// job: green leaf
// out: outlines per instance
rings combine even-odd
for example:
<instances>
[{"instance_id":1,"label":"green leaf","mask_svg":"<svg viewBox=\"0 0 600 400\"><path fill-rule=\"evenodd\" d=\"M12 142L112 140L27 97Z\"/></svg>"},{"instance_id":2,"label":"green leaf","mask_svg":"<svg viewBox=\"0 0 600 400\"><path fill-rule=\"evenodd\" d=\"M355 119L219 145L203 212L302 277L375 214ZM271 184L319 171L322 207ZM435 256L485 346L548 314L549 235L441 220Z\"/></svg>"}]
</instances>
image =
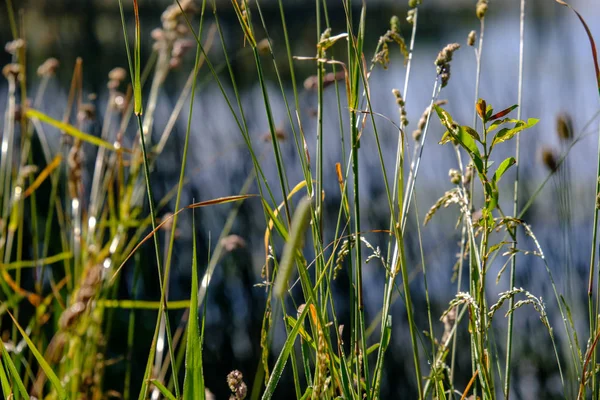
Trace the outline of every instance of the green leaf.
<instances>
[{"instance_id":1,"label":"green leaf","mask_svg":"<svg viewBox=\"0 0 600 400\"><path fill-rule=\"evenodd\" d=\"M485 122L486 122L490 119L491 115L492 117L493 109L491 105L487 105L486 111Z\"/></svg>"},{"instance_id":2,"label":"green leaf","mask_svg":"<svg viewBox=\"0 0 600 400\"><path fill-rule=\"evenodd\" d=\"M499 193L496 183L493 181L487 181L484 186L485 188L485 193L486 197L485 201L486 203L486 207L490 212L496 208L498 203Z\"/></svg>"},{"instance_id":3,"label":"green leaf","mask_svg":"<svg viewBox=\"0 0 600 400\"><path fill-rule=\"evenodd\" d=\"M466 132L476 140L480 142L481 142L480 136L479 136L478 132L469 126L463 126L462 128L466 130Z\"/></svg>"},{"instance_id":4,"label":"green leaf","mask_svg":"<svg viewBox=\"0 0 600 400\"><path fill-rule=\"evenodd\" d=\"M437 113L441 123L450 131L454 130L453 125L454 127L454 122L452 118L448 112L440 107L434 104L434 108L436 112Z\"/></svg>"},{"instance_id":5,"label":"green leaf","mask_svg":"<svg viewBox=\"0 0 600 400\"><path fill-rule=\"evenodd\" d=\"M443 145L454 140L455 140L455 138L451 132L447 130L442 136L441 140L438 143L438 144Z\"/></svg>"},{"instance_id":6,"label":"green leaf","mask_svg":"<svg viewBox=\"0 0 600 400\"><path fill-rule=\"evenodd\" d=\"M516 159L512 157L508 157L499 165L494 174L493 179L496 183L499 182L504 173L513 165L516 163Z\"/></svg>"},{"instance_id":7,"label":"green leaf","mask_svg":"<svg viewBox=\"0 0 600 400\"><path fill-rule=\"evenodd\" d=\"M480 152L475 141L474 137L468 131L465 126L459 126L456 132L456 137L461 145L471 154L475 155L480 156Z\"/></svg>"},{"instance_id":8,"label":"green leaf","mask_svg":"<svg viewBox=\"0 0 600 400\"><path fill-rule=\"evenodd\" d=\"M192 248L193 252L192 257L191 297L190 302L185 365L185 372L183 392L183 400L204 400L205 396L202 357L202 338L200 335L198 323L198 269L196 239L196 233L194 213L193 212L192 225Z\"/></svg>"},{"instance_id":9,"label":"green leaf","mask_svg":"<svg viewBox=\"0 0 600 400\"><path fill-rule=\"evenodd\" d=\"M64 400L68 400L67 394L62 385L59 379L45 359L43 355L38 351L35 345L31 340L27 334L9 311L8 314L12 320L14 324L21 334L26 342L31 352L44 372L55 389L59 399Z\"/></svg>"},{"instance_id":10,"label":"green leaf","mask_svg":"<svg viewBox=\"0 0 600 400\"><path fill-rule=\"evenodd\" d=\"M513 137L518 133L535 125L539 122L539 119L531 118L527 122L521 121L517 123L515 127L511 129L505 128L499 131L494 138L492 143L492 147L499 143L509 140Z\"/></svg>"},{"instance_id":11,"label":"green leaf","mask_svg":"<svg viewBox=\"0 0 600 400\"><path fill-rule=\"evenodd\" d=\"M492 132L498 128L502 125L506 123L512 123L516 124L522 121L519 121L521 120L510 118L506 118L499 120L501 119L496 120L488 127L487 132L488 134Z\"/></svg>"}]
</instances>

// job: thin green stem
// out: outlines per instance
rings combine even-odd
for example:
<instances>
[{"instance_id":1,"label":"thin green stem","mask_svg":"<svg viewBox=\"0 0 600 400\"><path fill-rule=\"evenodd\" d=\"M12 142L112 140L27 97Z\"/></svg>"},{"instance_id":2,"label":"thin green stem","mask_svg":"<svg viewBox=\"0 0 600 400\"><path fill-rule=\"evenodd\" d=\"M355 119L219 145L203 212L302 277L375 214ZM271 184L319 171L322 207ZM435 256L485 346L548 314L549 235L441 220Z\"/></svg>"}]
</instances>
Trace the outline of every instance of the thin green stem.
<instances>
[{"instance_id":1,"label":"thin green stem","mask_svg":"<svg viewBox=\"0 0 600 400\"><path fill-rule=\"evenodd\" d=\"M524 48L525 7L525 0L521 0L520 17L519 64L518 93L518 98L517 103L519 106L517 112L517 120L521 120L523 88ZM508 317L506 353L504 384L504 395L506 400L509 400L510 392L511 363L513 339L513 329L514 313L510 313ZM520 139L520 133L518 133L516 139L515 158L516 162L515 169L514 193L513 204L513 215L516 215L518 211L519 193ZM511 260L509 290L512 290L515 285L516 265L517 254L515 253ZM514 308L514 295L509 298L509 310ZM513 251L517 248L516 239L512 245ZM517 237L515 231L515 240Z\"/></svg>"}]
</instances>

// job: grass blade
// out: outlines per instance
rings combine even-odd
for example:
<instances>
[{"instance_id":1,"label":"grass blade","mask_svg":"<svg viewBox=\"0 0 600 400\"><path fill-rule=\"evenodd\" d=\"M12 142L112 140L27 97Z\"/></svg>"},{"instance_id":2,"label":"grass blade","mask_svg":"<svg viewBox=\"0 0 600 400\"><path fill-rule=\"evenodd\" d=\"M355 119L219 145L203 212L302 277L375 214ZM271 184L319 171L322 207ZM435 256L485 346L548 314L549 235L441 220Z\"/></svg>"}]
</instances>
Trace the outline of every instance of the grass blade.
<instances>
[{"instance_id":1,"label":"grass blade","mask_svg":"<svg viewBox=\"0 0 600 400\"><path fill-rule=\"evenodd\" d=\"M193 250L192 261L192 275L191 296L187 338L187 343L185 367L185 374L183 390L183 398L192 400L196 399L203 400L205 397L202 358L202 344L198 324L198 271L197 258L196 235L195 219L193 215L192 222L192 246Z\"/></svg>"},{"instance_id":2,"label":"grass blade","mask_svg":"<svg viewBox=\"0 0 600 400\"><path fill-rule=\"evenodd\" d=\"M48 378L55 389L59 399L64 400L68 399L65 389L63 388L59 379L53 370L44 358L44 357L37 349L35 345L31 340L27 334L9 311L8 314L26 342L30 350L44 372Z\"/></svg>"}]
</instances>

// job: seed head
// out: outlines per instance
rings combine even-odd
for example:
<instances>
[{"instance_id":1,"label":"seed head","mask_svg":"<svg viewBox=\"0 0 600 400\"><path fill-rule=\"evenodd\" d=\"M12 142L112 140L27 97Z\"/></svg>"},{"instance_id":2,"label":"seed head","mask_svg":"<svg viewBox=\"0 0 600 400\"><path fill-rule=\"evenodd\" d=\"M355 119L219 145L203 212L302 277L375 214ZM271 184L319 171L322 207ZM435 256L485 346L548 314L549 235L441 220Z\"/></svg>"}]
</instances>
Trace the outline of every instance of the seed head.
<instances>
[{"instance_id":1,"label":"seed head","mask_svg":"<svg viewBox=\"0 0 600 400\"><path fill-rule=\"evenodd\" d=\"M5 66L2 70L3 75L8 79L13 79L17 80L20 79L21 75L21 65L16 63L12 63Z\"/></svg>"},{"instance_id":2,"label":"seed head","mask_svg":"<svg viewBox=\"0 0 600 400\"><path fill-rule=\"evenodd\" d=\"M112 69L109 73L108 78L111 80L115 80L121 82L125 80L127 75L125 68L117 67Z\"/></svg>"},{"instance_id":3,"label":"seed head","mask_svg":"<svg viewBox=\"0 0 600 400\"><path fill-rule=\"evenodd\" d=\"M553 150L549 148L544 148L542 151L542 161L545 166L552 172L555 172L558 168L558 164L556 156Z\"/></svg>"},{"instance_id":4,"label":"seed head","mask_svg":"<svg viewBox=\"0 0 600 400\"><path fill-rule=\"evenodd\" d=\"M451 183L458 185L461 181L462 177L459 171L455 169L450 169L449 171L449 175Z\"/></svg>"},{"instance_id":5,"label":"seed head","mask_svg":"<svg viewBox=\"0 0 600 400\"><path fill-rule=\"evenodd\" d=\"M573 123L570 115L566 113L562 113L557 116L556 122L557 132L560 139L566 141L572 139L573 135Z\"/></svg>"},{"instance_id":6,"label":"seed head","mask_svg":"<svg viewBox=\"0 0 600 400\"><path fill-rule=\"evenodd\" d=\"M453 53L461 46L457 43L453 43L449 44L440 51L434 63L437 68L437 72L441 80L442 87L446 86L449 80L450 76L450 63L453 57Z\"/></svg>"},{"instance_id":7,"label":"seed head","mask_svg":"<svg viewBox=\"0 0 600 400\"><path fill-rule=\"evenodd\" d=\"M47 60L38 67L37 72L38 76L43 77L49 77L54 76L56 71L59 66L59 61L55 58L48 58Z\"/></svg>"},{"instance_id":8,"label":"seed head","mask_svg":"<svg viewBox=\"0 0 600 400\"><path fill-rule=\"evenodd\" d=\"M484 18L488 8L488 0L478 0L478 1L476 5L476 14L477 18L481 19Z\"/></svg>"},{"instance_id":9,"label":"seed head","mask_svg":"<svg viewBox=\"0 0 600 400\"><path fill-rule=\"evenodd\" d=\"M417 128L412 134L413 138L415 141L419 141L421 137L423 129L424 129L427 122L427 118L430 112L430 107L427 107L424 111L418 123ZM438 106L444 105L447 104L447 100L439 100L434 103L434 104Z\"/></svg>"},{"instance_id":10,"label":"seed head","mask_svg":"<svg viewBox=\"0 0 600 400\"><path fill-rule=\"evenodd\" d=\"M247 387L243 380L243 374L238 370L234 370L227 375L227 383L230 389L234 393L230 397L230 399L237 400L242 400L246 397L247 393Z\"/></svg>"},{"instance_id":11,"label":"seed head","mask_svg":"<svg viewBox=\"0 0 600 400\"><path fill-rule=\"evenodd\" d=\"M412 9L407 12L407 16L406 21L410 24L412 25L414 22L415 11L416 10Z\"/></svg>"},{"instance_id":12,"label":"seed head","mask_svg":"<svg viewBox=\"0 0 600 400\"><path fill-rule=\"evenodd\" d=\"M269 41L266 37L257 43L257 48L260 55L265 56L270 54L270 46Z\"/></svg>"},{"instance_id":13,"label":"seed head","mask_svg":"<svg viewBox=\"0 0 600 400\"><path fill-rule=\"evenodd\" d=\"M400 116L401 123L404 127L408 125L407 114L405 108L405 103L399 90L397 89L393 89L392 92L396 99L396 102L399 108Z\"/></svg>"},{"instance_id":14,"label":"seed head","mask_svg":"<svg viewBox=\"0 0 600 400\"><path fill-rule=\"evenodd\" d=\"M18 51L26 46L26 42L22 39L17 39L9 42L5 45L5 49L8 53L12 55L16 55Z\"/></svg>"},{"instance_id":15,"label":"seed head","mask_svg":"<svg viewBox=\"0 0 600 400\"><path fill-rule=\"evenodd\" d=\"M474 46L476 39L476 33L473 29L468 35L467 40L467 45L470 46Z\"/></svg>"}]
</instances>

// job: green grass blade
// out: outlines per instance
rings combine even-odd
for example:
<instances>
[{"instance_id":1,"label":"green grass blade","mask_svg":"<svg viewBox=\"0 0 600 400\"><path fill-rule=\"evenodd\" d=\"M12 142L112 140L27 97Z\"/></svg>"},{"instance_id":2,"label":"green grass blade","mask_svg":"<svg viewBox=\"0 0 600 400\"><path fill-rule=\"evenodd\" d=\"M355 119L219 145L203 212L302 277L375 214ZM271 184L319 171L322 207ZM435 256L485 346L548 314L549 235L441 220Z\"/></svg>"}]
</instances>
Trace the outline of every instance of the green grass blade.
<instances>
[{"instance_id":1,"label":"green grass blade","mask_svg":"<svg viewBox=\"0 0 600 400\"><path fill-rule=\"evenodd\" d=\"M193 216L192 221L192 246L193 250L192 261L192 275L191 296L187 338L187 343L185 367L185 374L183 390L183 398L191 400L197 399L202 400L205 398L202 358L202 344L198 324L198 271L195 220Z\"/></svg>"},{"instance_id":2,"label":"green grass blade","mask_svg":"<svg viewBox=\"0 0 600 400\"><path fill-rule=\"evenodd\" d=\"M121 151L130 152L130 150L121 148L122 149L117 149L114 145L100 138L83 132L70 124L59 121L37 110L29 108L25 111L25 115L30 119L35 118L54 127L75 138L96 146L106 148L113 151Z\"/></svg>"},{"instance_id":3,"label":"green grass blade","mask_svg":"<svg viewBox=\"0 0 600 400\"><path fill-rule=\"evenodd\" d=\"M281 352L276 362L262 398L264 400L268 400L272 398L276 387L279 381L291 350L292 350L299 331L303 324L304 319L310 307L308 306L312 303L312 299L308 300L294 327L288 336Z\"/></svg>"},{"instance_id":4,"label":"green grass blade","mask_svg":"<svg viewBox=\"0 0 600 400\"><path fill-rule=\"evenodd\" d=\"M2 341L0 341L0 347L2 354L2 358L4 361L7 369L13 379L12 383L13 383L12 387L16 386L19 392L24 398L28 398L29 396L20 376L11 358ZM0 370L2 374L0 378L2 381L2 388L6 398L8 398L10 393L13 391L7 376L4 370L0 364Z\"/></svg>"},{"instance_id":5,"label":"green grass blade","mask_svg":"<svg viewBox=\"0 0 600 400\"><path fill-rule=\"evenodd\" d=\"M44 372L55 389L59 399L64 400L68 399L65 389L63 388L59 379L53 370L44 358L42 354L38 350L27 334L19 324L10 312L7 312L13 321L14 324L21 334L26 342L30 350Z\"/></svg>"},{"instance_id":6,"label":"green grass blade","mask_svg":"<svg viewBox=\"0 0 600 400\"><path fill-rule=\"evenodd\" d=\"M172 400L177 400L177 398L159 381L153 378L150 382L165 396L165 399Z\"/></svg>"},{"instance_id":7,"label":"green grass blade","mask_svg":"<svg viewBox=\"0 0 600 400\"><path fill-rule=\"evenodd\" d=\"M303 241L304 235L310 219L311 201L309 197L304 197L300 202L294 214L291 226L292 230L289 238L286 242L280 264L279 271L276 278L274 291L277 296L281 298L285 294L289 277L290 276L297 251L301 250L301 245Z\"/></svg>"}]
</instances>

